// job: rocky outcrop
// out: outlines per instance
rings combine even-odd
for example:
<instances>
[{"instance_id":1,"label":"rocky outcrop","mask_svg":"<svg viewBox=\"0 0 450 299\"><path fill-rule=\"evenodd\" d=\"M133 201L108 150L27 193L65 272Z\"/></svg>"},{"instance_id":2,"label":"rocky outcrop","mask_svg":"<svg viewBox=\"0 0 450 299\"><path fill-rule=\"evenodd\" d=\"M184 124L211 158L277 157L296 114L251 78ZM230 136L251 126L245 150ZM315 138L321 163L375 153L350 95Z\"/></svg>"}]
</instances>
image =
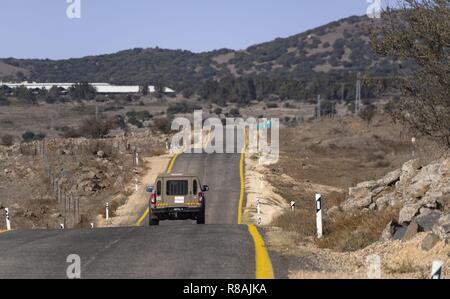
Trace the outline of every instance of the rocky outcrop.
<instances>
[{"instance_id":1,"label":"rocky outcrop","mask_svg":"<svg viewBox=\"0 0 450 299\"><path fill-rule=\"evenodd\" d=\"M400 207L398 219L388 224L380 239L386 240L393 239L409 239L416 233L420 231L431 232L442 240L450 240L450 159L443 159L422 167L420 165L419 160L412 160L405 163L401 169L394 170L379 180L360 183L355 187L349 189L349 196L341 205L341 209L345 212L377 211L392 207Z\"/></svg>"}]
</instances>

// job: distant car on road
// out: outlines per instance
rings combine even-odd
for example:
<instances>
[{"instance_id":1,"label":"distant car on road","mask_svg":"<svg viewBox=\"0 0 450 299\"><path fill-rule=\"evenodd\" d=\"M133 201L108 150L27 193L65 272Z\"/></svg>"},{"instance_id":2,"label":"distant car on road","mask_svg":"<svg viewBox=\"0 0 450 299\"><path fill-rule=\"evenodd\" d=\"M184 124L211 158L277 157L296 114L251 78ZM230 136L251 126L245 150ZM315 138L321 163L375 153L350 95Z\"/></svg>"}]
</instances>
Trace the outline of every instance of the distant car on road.
<instances>
[{"instance_id":1,"label":"distant car on road","mask_svg":"<svg viewBox=\"0 0 450 299\"><path fill-rule=\"evenodd\" d=\"M156 180L154 187L148 187L147 191L151 193L149 205L150 210L149 219L150 226L159 225L159 221L164 220L187 220L189 219L196 220L197 224L205 224L205 213L206 203L205 192L209 191L208 185L202 185L200 180L197 176L187 175L174 175L159 175Z\"/></svg>"}]
</instances>

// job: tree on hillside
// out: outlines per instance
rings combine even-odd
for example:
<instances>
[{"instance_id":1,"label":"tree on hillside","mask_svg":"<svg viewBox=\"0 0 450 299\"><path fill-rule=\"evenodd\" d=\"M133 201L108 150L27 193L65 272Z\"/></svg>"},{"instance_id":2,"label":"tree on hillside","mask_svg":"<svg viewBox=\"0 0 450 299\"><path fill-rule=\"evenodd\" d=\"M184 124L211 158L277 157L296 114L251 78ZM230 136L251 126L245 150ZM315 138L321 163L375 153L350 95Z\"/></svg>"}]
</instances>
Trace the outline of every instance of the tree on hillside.
<instances>
[{"instance_id":1,"label":"tree on hillside","mask_svg":"<svg viewBox=\"0 0 450 299\"><path fill-rule=\"evenodd\" d=\"M62 94L60 89L56 86L52 86L50 90L48 92L46 96L46 101L49 103L54 103L59 100L59 99Z\"/></svg>"},{"instance_id":2,"label":"tree on hillside","mask_svg":"<svg viewBox=\"0 0 450 299\"><path fill-rule=\"evenodd\" d=\"M30 90L23 86L22 86L16 89L16 95L19 100L26 103L31 104L35 104L37 100L35 94Z\"/></svg>"},{"instance_id":3,"label":"tree on hillside","mask_svg":"<svg viewBox=\"0 0 450 299\"><path fill-rule=\"evenodd\" d=\"M93 100L97 94L96 90L93 86L86 82L82 82L80 83L74 84L69 90L69 94L72 99L77 100Z\"/></svg>"},{"instance_id":4,"label":"tree on hillside","mask_svg":"<svg viewBox=\"0 0 450 299\"><path fill-rule=\"evenodd\" d=\"M382 15L382 22L376 26L372 33L372 47L379 54L403 61L412 61L417 66L417 70L406 75L402 82L402 97L391 111L394 118L409 126L413 132L430 137L443 143L450 148L450 27L450 0L402 0L396 10L386 9Z\"/></svg>"},{"instance_id":5,"label":"tree on hillside","mask_svg":"<svg viewBox=\"0 0 450 299\"><path fill-rule=\"evenodd\" d=\"M362 108L359 114L360 118L366 122L369 127L373 119L376 114L377 110L376 106L370 103L369 103Z\"/></svg>"}]
</instances>

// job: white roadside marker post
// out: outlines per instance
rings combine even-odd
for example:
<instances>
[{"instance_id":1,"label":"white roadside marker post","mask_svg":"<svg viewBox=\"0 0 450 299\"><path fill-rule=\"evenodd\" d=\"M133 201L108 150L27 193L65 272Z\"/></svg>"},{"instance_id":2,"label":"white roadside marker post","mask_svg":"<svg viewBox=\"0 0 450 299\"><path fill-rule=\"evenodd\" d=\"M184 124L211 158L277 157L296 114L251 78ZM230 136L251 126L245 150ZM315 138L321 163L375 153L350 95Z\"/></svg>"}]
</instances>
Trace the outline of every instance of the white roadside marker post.
<instances>
[{"instance_id":1,"label":"white roadside marker post","mask_svg":"<svg viewBox=\"0 0 450 299\"><path fill-rule=\"evenodd\" d=\"M322 217L322 205L321 203L322 199L320 194L316 194L315 196L316 206L316 222L317 232L317 236L319 239L323 236Z\"/></svg>"},{"instance_id":2,"label":"white roadside marker post","mask_svg":"<svg viewBox=\"0 0 450 299\"><path fill-rule=\"evenodd\" d=\"M367 257L367 262L368 270L367 275L369 279L381 279L381 257L378 255L374 254Z\"/></svg>"},{"instance_id":3,"label":"white roadside marker post","mask_svg":"<svg viewBox=\"0 0 450 299\"><path fill-rule=\"evenodd\" d=\"M139 179L135 178L135 190L137 193L138 189L138 180Z\"/></svg>"},{"instance_id":4,"label":"white roadside marker post","mask_svg":"<svg viewBox=\"0 0 450 299\"><path fill-rule=\"evenodd\" d=\"M11 229L10 219L9 212L9 208L5 208L6 220L6 226L8 231L12 230Z\"/></svg>"},{"instance_id":5,"label":"white roadside marker post","mask_svg":"<svg viewBox=\"0 0 450 299\"><path fill-rule=\"evenodd\" d=\"M261 213L260 203L260 199L257 199L257 214L260 215Z\"/></svg>"},{"instance_id":6,"label":"white roadside marker post","mask_svg":"<svg viewBox=\"0 0 450 299\"><path fill-rule=\"evenodd\" d=\"M432 265L432 278L433 280L437 280L442 279L442 272L443 262L441 261L434 261Z\"/></svg>"},{"instance_id":7,"label":"white roadside marker post","mask_svg":"<svg viewBox=\"0 0 450 299\"><path fill-rule=\"evenodd\" d=\"M90 228L93 229L94 227L94 223L90 223Z\"/></svg>"},{"instance_id":8,"label":"white roadside marker post","mask_svg":"<svg viewBox=\"0 0 450 299\"><path fill-rule=\"evenodd\" d=\"M295 210L295 201L291 201L290 206L291 204L291 211L294 212Z\"/></svg>"},{"instance_id":9,"label":"white roadside marker post","mask_svg":"<svg viewBox=\"0 0 450 299\"><path fill-rule=\"evenodd\" d=\"M63 230L64 230L65 227L63 223L60 224L60 229Z\"/></svg>"},{"instance_id":10,"label":"white roadside marker post","mask_svg":"<svg viewBox=\"0 0 450 299\"><path fill-rule=\"evenodd\" d=\"M139 166L139 154L137 151L135 154L135 165L138 166Z\"/></svg>"},{"instance_id":11,"label":"white roadside marker post","mask_svg":"<svg viewBox=\"0 0 450 299\"><path fill-rule=\"evenodd\" d=\"M106 220L110 219L109 218L109 203L106 203Z\"/></svg>"}]
</instances>

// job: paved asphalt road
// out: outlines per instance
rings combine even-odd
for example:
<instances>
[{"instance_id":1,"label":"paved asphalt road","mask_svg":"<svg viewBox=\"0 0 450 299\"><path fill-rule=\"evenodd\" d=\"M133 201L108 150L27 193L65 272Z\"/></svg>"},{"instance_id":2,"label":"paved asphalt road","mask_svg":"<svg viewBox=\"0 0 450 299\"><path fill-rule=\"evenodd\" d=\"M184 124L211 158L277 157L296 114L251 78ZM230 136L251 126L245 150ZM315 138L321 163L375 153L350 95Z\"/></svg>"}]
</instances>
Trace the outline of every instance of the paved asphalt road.
<instances>
[{"instance_id":1,"label":"paved asphalt road","mask_svg":"<svg viewBox=\"0 0 450 299\"><path fill-rule=\"evenodd\" d=\"M20 231L1 234L0 239L0 278L66 278L66 270L69 265L66 261L69 254L78 254L81 259L81 278L184 278L188 279L201 278L255 278L254 252L251 239L246 226L224 226L208 225L193 228L188 226L163 226L155 228L145 227L116 228L89 230L43 231Z\"/></svg>"},{"instance_id":2,"label":"paved asphalt road","mask_svg":"<svg viewBox=\"0 0 450 299\"><path fill-rule=\"evenodd\" d=\"M172 169L172 174L191 174L199 176L203 184L209 185L211 191L206 194L207 201L206 210L206 224L237 224L240 182L239 171L239 162L240 158L239 154L185 154L178 156ZM161 221L160 225L196 225L194 221L188 220L186 221ZM143 225L148 225L149 221L148 215L143 222Z\"/></svg>"},{"instance_id":3,"label":"paved asphalt road","mask_svg":"<svg viewBox=\"0 0 450 299\"><path fill-rule=\"evenodd\" d=\"M190 221L170 222L168 226L165 220L159 227L149 227L147 218L141 227L94 229L95 230L14 231L0 234L0 278L66 278L66 270L69 264L65 261L69 254L78 254L81 259L81 278L231 278L235 279L244 278L254 279L257 271L257 247L247 225L237 225L240 180L239 173L239 154L182 154L176 160L171 173L189 173L196 174L211 188L207 196L207 208L206 225L195 225Z\"/></svg>"}]
</instances>

